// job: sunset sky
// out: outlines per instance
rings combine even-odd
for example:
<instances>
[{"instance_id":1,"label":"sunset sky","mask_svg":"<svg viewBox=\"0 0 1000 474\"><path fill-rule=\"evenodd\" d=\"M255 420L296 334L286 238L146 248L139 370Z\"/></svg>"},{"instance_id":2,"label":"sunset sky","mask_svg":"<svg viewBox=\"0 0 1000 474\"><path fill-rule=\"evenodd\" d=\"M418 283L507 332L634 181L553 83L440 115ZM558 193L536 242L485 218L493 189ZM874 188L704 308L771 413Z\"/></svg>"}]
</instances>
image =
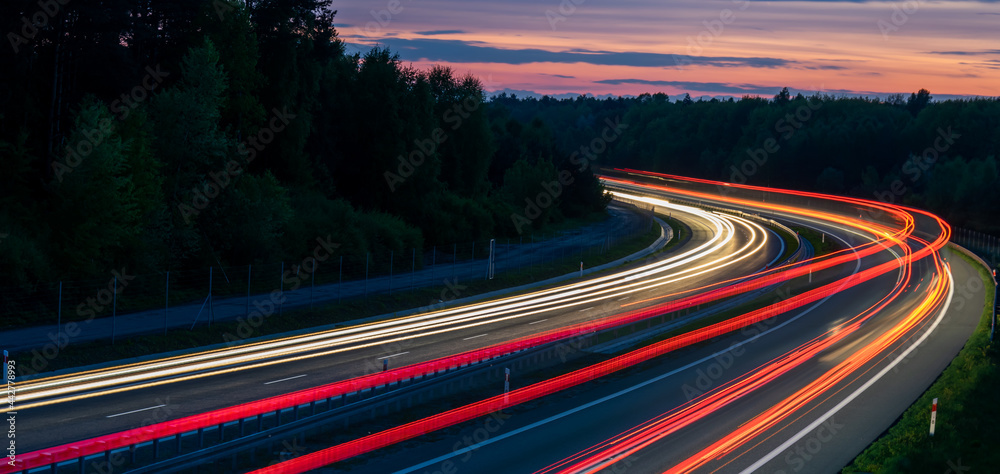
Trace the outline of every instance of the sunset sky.
<instances>
[{"instance_id":1,"label":"sunset sky","mask_svg":"<svg viewBox=\"0 0 1000 474\"><path fill-rule=\"evenodd\" d=\"M648 0L354 0L334 2L337 29L351 52L365 51L375 44L387 46L418 69L437 64L450 66L460 73L470 72L482 79L487 90L556 95L635 95L645 92L664 92L672 96L714 96L773 95L785 85L793 91L875 96L929 89L936 99L954 96L1000 96L1000 1L834 1Z\"/></svg>"}]
</instances>

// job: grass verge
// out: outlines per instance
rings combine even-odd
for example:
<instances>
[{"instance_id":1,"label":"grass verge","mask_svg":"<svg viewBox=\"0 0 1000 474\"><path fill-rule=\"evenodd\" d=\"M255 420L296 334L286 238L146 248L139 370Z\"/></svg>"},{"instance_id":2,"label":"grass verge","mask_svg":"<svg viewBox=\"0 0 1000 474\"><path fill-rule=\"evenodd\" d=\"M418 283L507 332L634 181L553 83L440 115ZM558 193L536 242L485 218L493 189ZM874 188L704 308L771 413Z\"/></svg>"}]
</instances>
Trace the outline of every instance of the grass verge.
<instances>
[{"instance_id":1,"label":"grass verge","mask_svg":"<svg viewBox=\"0 0 1000 474\"><path fill-rule=\"evenodd\" d=\"M825 235L813 229L805 227L791 226L790 228L797 232L797 233L811 244L815 252L816 257L835 252L841 249L841 246L836 243L833 238L829 239L825 239Z\"/></svg>"},{"instance_id":2,"label":"grass verge","mask_svg":"<svg viewBox=\"0 0 1000 474\"><path fill-rule=\"evenodd\" d=\"M779 227L771 225L765 225L778 234L785 242L785 250L776 261L779 264L785 261L793 255L798 250L799 246L798 240L795 235L791 234Z\"/></svg>"},{"instance_id":3,"label":"grass verge","mask_svg":"<svg viewBox=\"0 0 1000 474\"><path fill-rule=\"evenodd\" d=\"M995 471L1000 464L1000 452L991 447L996 443L996 420L1000 419L1000 406L995 402L1000 389L999 354L989 340L991 311L994 288L985 269L979 268L985 286L987 303L977 328L964 347L936 381L901 417L887 432L862 452L843 472L905 473L922 472L935 473L986 472ZM939 398L935 437L929 437L930 408L933 398ZM959 256L978 268L978 264L965 256L956 252Z\"/></svg>"}]
</instances>

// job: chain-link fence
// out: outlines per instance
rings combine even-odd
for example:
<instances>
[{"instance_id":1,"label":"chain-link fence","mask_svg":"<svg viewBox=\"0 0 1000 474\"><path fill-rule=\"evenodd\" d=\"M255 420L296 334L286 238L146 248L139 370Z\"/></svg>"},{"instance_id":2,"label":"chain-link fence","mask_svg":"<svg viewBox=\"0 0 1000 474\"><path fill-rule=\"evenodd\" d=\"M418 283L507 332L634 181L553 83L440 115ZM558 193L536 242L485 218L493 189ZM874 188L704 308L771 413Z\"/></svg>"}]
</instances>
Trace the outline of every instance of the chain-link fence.
<instances>
[{"instance_id":1,"label":"chain-link fence","mask_svg":"<svg viewBox=\"0 0 1000 474\"><path fill-rule=\"evenodd\" d=\"M993 267L997 267L1000 260L1000 238L987 234L968 229L956 227L952 229L953 232L951 240L976 254Z\"/></svg>"},{"instance_id":2,"label":"chain-link fence","mask_svg":"<svg viewBox=\"0 0 1000 474\"><path fill-rule=\"evenodd\" d=\"M618 244L649 231L653 223L651 213L647 209L619 226L606 226L598 233L593 227L556 233L530 234L515 238L486 239L400 252L353 254L339 253L334 246L318 237L315 251L298 261L209 268L136 275L130 274L127 267L109 272L107 278L46 283L27 289L0 289L0 327L7 329L64 324L70 322L95 322L89 326L107 326L111 336L127 327L130 333L157 331L246 317L256 310L269 314L279 314L291 308L313 306L349 300L381 298L415 290L465 284L471 281L549 270L554 264L581 261L585 267Z\"/></svg>"}]
</instances>

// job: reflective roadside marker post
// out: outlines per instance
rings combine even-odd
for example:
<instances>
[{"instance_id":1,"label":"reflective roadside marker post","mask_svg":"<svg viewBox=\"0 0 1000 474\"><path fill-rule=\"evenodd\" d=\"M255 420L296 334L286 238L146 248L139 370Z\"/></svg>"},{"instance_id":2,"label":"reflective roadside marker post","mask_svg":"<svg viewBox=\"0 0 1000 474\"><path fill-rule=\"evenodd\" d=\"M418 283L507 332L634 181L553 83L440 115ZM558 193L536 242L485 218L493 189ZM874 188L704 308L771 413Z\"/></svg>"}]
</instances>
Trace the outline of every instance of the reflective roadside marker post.
<instances>
[{"instance_id":1,"label":"reflective roadside marker post","mask_svg":"<svg viewBox=\"0 0 1000 474\"><path fill-rule=\"evenodd\" d=\"M505 372L504 395L504 404L509 403L509 385L510 369L505 367Z\"/></svg>"},{"instance_id":2,"label":"reflective roadside marker post","mask_svg":"<svg viewBox=\"0 0 1000 474\"><path fill-rule=\"evenodd\" d=\"M383 359L383 370L381 371L386 372L388 369L388 359Z\"/></svg>"},{"instance_id":3,"label":"reflective roadside marker post","mask_svg":"<svg viewBox=\"0 0 1000 474\"><path fill-rule=\"evenodd\" d=\"M582 279L583 275L583 263L581 260L580 265L580 276Z\"/></svg>"},{"instance_id":4,"label":"reflective roadside marker post","mask_svg":"<svg viewBox=\"0 0 1000 474\"><path fill-rule=\"evenodd\" d=\"M933 437L935 433L936 415L938 401L937 397L933 399L932 407L930 423L930 436Z\"/></svg>"}]
</instances>

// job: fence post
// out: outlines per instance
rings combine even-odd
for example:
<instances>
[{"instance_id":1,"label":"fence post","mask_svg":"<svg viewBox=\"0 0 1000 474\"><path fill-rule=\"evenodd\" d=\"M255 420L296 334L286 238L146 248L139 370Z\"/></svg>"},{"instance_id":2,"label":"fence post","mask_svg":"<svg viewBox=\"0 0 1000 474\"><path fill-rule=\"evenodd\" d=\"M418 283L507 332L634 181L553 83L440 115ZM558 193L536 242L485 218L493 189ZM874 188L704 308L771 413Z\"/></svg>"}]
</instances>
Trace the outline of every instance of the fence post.
<instances>
[{"instance_id":1,"label":"fence post","mask_svg":"<svg viewBox=\"0 0 1000 474\"><path fill-rule=\"evenodd\" d=\"M169 271L166 272L165 293L165 297L164 320L164 335L168 334L167 333L168 327L168 321L169 299Z\"/></svg>"},{"instance_id":2,"label":"fence post","mask_svg":"<svg viewBox=\"0 0 1000 474\"><path fill-rule=\"evenodd\" d=\"M518 274L523 270L524 254L525 254L523 246L523 235L519 235L519 244L518 249L521 253L518 259Z\"/></svg>"},{"instance_id":3,"label":"fence post","mask_svg":"<svg viewBox=\"0 0 1000 474\"><path fill-rule=\"evenodd\" d=\"M112 330L112 343L114 346L116 334L116 317L117 295L117 276L114 276L113 299L113 307Z\"/></svg>"},{"instance_id":4,"label":"fence post","mask_svg":"<svg viewBox=\"0 0 1000 474\"><path fill-rule=\"evenodd\" d=\"M213 317L214 319L213 306L212 292L213 284L213 273L214 267L210 267L209 292L208 299L209 303L208 304L209 308L208 321L208 326L210 327L212 323Z\"/></svg>"},{"instance_id":5,"label":"fence post","mask_svg":"<svg viewBox=\"0 0 1000 474\"><path fill-rule=\"evenodd\" d=\"M63 284L61 280L59 283L58 297L57 306L57 333L61 332L61 302L62 288Z\"/></svg>"},{"instance_id":6,"label":"fence post","mask_svg":"<svg viewBox=\"0 0 1000 474\"><path fill-rule=\"evenodd\" d=\"M252 263L248 267L248 282L247 287L246 310L246 316L249 317L250 309L251 288L252 274Z\"/></svg>"}]
</instances>

